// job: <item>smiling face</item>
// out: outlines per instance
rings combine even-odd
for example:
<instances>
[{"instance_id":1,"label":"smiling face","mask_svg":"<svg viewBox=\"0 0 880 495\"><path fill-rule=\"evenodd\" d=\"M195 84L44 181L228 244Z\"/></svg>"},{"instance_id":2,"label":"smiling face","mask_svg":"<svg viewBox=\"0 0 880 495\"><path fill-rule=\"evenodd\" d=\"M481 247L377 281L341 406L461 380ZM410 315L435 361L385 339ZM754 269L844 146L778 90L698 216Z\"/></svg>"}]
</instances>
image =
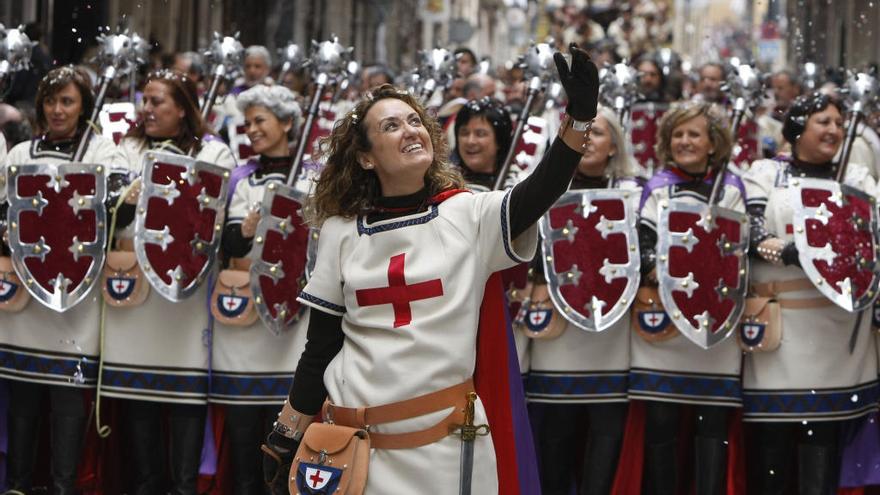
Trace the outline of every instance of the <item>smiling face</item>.
<instances>
[{"instance_id":1,"label":"smiling face","mask_svg":"<svg viewBox=\"0 0 880 495\"><path fill-rule=\"evenodd\" d=\"M46 97L43 102L43 111L46 121L47 132L50 139L63 139L73 137L76 132L79 118L83 110L82 96L75 84L71 82L53 94Z\"/></svg>"},{"instance_id":2,"label":"smiling face","mask_svg":"<svg viewBox=\"0 0 880 495\"><path fill-rule=\"evenodd\" d=\"M617 150L613 140L610 127L606 119L601 116L597 116L594 120L589 140L584 154L578 166L578 171L582 174L595 177L603 175L610 158Z\"/></svg>"},{"instance_id":3,"label":"smiling face","mask_svg":"<svg viewBox=\"0 0 880 495\"><path fill-rule=\"evenodd\" d=\"M494 128L484 116L477 116L470 119L467 123L460 127L456 137L459 153L465 166L476 173L494 173L498 152Z\"/></svg>"},{"instance_id":4,"label":"smiling face","mask_svg":"<svg viewBox=\"0 0 880 495\"><path fill-rule=\"evenodd\" d=\"M153 80L146 85L143 96L143 108L144 128L146 135L152 138L169 138L177 136L180 132L182 120L185 116L185 110L174 101L169 86L158 80Z\"/></svg>"},{"instance_id":5,"label":"smiling face","mask_svg":"<svg viewBox=\"0 0 880 495\"><path fill-rule=\"evenodd\" d=\"M804 130L795 146L795 154L799 159L809 163L821 164L831 161L839 149L844 137L844 121L837 107L829 104L823 111L817 112L809 116Z\"/></svg>"},{"instance_id":6,"label":"smiling face","mask_svg":"<svg viewBox=\"0 0 880 495\"><path fill-rule=\"evenodd\" d=\"M251 142L252 149L259 154L271 157L285 156L289 155L289 144L287 135L293 123L289 120L282 122L270 111L265 107L258 105L247 107L245 114L245 121L246 133Z\"/></svg>"},{"instance_id":7,"label":"smiling face","mask_svg":"<svg viewBox=\"0 0 880 495\"><path fill-rule=\"evenodd\" d=\"M693 174L700 174L707 171L709 157L714 151L714 146L710 139L707 118L700 115L680 124L673 129L671 134L670 149L673 160L677 166L686 172Z\"/></svg>"},{"instance_id":8,"label":"smiling face","mask_svg":"<svg viewBox=\"0 0 880 495\"><path fill-rule=\"evenodd\" d=\"M364 122L367 138L371 145L370 151L358 153L358 162L365 169L373 169L378 176L384 197L415 193L423 187L425 174L433 160L434 154L433 146L429 134L416 110L401 100L394 98L385 98L372 105L365 116Z\"/></svg>"}]
</instances>

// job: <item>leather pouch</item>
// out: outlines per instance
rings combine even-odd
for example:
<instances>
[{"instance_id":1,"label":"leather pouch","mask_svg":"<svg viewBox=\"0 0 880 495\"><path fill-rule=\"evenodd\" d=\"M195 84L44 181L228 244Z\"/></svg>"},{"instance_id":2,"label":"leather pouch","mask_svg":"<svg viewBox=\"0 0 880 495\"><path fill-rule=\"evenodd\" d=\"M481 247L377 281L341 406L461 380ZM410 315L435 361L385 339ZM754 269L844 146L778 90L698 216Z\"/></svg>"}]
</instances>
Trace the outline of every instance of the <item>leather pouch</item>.
<instances>
[{"instance_id":1,"label":"leather pouch","mask_svg":"<svg viewBox=\"0 0 880 495\"><path fill-rule=\"evenodd\" d=\"M327 423L311 423L304 434L291 466L289 488L291 493L298 493L302 495L318 494L359 495L365 493L370 455L370 438L365 430Z\"/></svg>"},{"instance_id":2,"label":"leather pouch","mask_svg":"<svg viewBox=\"0 0 880 495\"><path fill-rule=\"evenodd\" d=\"M659 342L668 340L677 336L679 332L672 322L661 303L658 288L645 286L638 289L631 311L632 327L644 340L651 342Z\"/></svg>"},{"instance_id":3,"label":"leather pouch","mask_svg":"<svg viewBox=\"0 0 880 495\"><path fill-rule=\"evenodd\" d=\"M781 343L782 323L780 305L777 300L767 297L748 297L745 301L745 307L738 327L737 340L741 348L748 352L768 352L777 349Z\"/></svg>"}]
</instances>

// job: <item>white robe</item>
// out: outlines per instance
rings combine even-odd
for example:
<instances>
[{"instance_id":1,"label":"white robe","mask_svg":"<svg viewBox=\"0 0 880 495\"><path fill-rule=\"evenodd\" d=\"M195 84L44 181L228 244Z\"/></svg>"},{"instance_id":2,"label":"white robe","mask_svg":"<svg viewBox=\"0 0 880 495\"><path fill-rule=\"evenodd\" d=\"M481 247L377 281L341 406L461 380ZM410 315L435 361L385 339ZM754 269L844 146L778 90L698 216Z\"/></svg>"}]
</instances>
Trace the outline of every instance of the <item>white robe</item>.
<instances>
[{"instance_id":1,"label":"white robe","mask_svg":"<svg viewBox=\"0 0 880 495\"><path fill-rule=\"evenodd\" d=\"M871 314L869 309L861 321L854 350L851 354L848 346L858 316L834 305L806 309L782 308L782 340L775 351L746 353L743 366L744 421L769 421L838 420L856 417L876 408L878 395L876 337L871 328ZM761 160L754 163L744 178L749 204L765 205L766 229L774 236L787 242L793 239L787 228L792 222L793 212L790 205L789 176L784 163L772 160ZM753 284L806 278L803 270L796 266L775 266L753 257L751 276ZM875 182L866 168L857 164L850 164L844 183L876 195ZM810 289L782 294L781 299L823 298L818 290Z\"/></svg>"},{"instance_id":2,"label":"white robe","mask_svg":"<svg viewBox=\"0 0 880 495\"><path fill-rule=\"evenodd\" d=\"M729 406L739 406L741 402L740 378L741 352L733 335L709 349L703 349L681 334L663 342L650 342L640 337L634 329L631 333L631 368L629 380L629 394L631 398L682 403ZM688 201L705 203L705 198L693 192L678 191L671 195L672 186L655 188L642 207L641 222L655 229L659 222L662 202L667 202L672 198ZM745 208L742 196L738 188L725 184L719 206L742 212Z\"/></svg>"},{"instance_id":3,"label":"white robe","mask_svg":"<svg viewBox=\"0 0 880 495\"><path fill-rule=\"evenodd\" d=\"M93 287L84 299L72 308L63 313L59 313L45 306L33 298L21 312L13 313L0 311L0 376L11 379L56 385L94 388L97 381L99 346L99 314L101 298L100 287ZM18 164L39 163L55 164L70 161L73 155L51 151L41 151L37 149L38 139L17 144L7 156L5 164L0 169L0 175L5 176L7 167ZM122 156L113 142L100 136L92 136L81 162L102 164L117 172L126 170Z\"/></svg>"},{"instance_id":4,"label":"white robe","mask_svg":"<svg viewBox=\"0 0 880 495\"><path fill-rule=\"evenodd\" d=\"M131 399L196 404L206 404L208 392L208 373L210 350L210 336L207 306L208 286L206 281L194 294L184 301L172 303L151 288L146 300L142 305L133 307L107 307L104 365L101 393L106 396ZM227 146L221 142L210 141L205 143L195 158L230 169L236 165ZM140 176L143 157L147 150L143 142L132 138L126 138L120 144L131 169ZM119 238L131 237L133 233L133 221L131 226L118 234Z\"/></svg>"},{"instance_id":5,"label":"white robe","mask_svg":"<svg viewBox=\"0 0 880 495\"><path fill-rule=\"evenodd\" d=\"M536 230L533 226L514 241L509 235L508 190L479 194L461 193L423 212L369 224L362 218L343 219L334 216L323 223L316 267L299 300L319 310L342 316L343 346L323 375L331 402L346 407L375 406L397 402L456 385L472 377L475 368L477 327L485 282L496 271L530 260L536 245ZM452 435L432 444L414 449L374 449L371 455L367 494L406 494L431 492L438 495L459 493L460 440ZM493 443L488 435L475 440L474 493L491 494L498 490ZM448 414L449 409L416 418L372 427L376 432L389 433L415 431L435 424ZM476 424L486 423L486 416L481 402L476 401ZM382 290L391 286L397 287L391 294Z\"/></svg>"}]
</instances>

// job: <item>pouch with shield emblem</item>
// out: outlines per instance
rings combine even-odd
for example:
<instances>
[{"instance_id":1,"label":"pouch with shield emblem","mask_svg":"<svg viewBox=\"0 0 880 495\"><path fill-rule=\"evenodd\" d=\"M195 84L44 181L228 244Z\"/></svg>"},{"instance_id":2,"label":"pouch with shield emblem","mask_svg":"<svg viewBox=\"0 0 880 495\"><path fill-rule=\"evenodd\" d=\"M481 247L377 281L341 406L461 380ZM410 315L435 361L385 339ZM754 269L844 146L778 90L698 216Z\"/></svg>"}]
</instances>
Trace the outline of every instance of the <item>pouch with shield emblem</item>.
<instances>
[{"instance_id":1,"label":"pouch with shield emblem","mask_svg":"<svg viewBox=\"0 0 880 495\"><path fill-rule=\"evenodd\" d=\"M672 322L661 303L658 288L645 286L638 289L632 308L632 326L640 337L650 342L658 342L668 340L678 335L678 331Z\"/></svg>"},{"instance_id":2,"label":"pouch with shield emblem","mask_svg":"<svg viewBox=\"0 0 880 495\"><path fill-rule=\"evenodd\" d=\"M289 487L291 492L303 495L320 494L359 495L365 492L370 454L370 441L368 433L362 429L327 423L312 423L306 430L291 466Z\"/></svg>"},{"instance_id":3,"label":"pouch with shield emblem","mask_svg":"<svg viewBox=\"0 0 880 495\"><path fill-rule=\"evenodd\" d=\"M139 267L136 255L134 251L117 250L108 252L102 272L102 291L105 302L111 306L124 307L139 306L145 301L149 293L149 285Z\"/></svg>"},{"instance_id":4,"label":"pouch with shield emblem","mask_svg":"<svg viewBox=\"0 0 880 495\"><path fill-rule=\"evenodd\" d=\"M0 310L10 312L19 312L27 305L30 299L28 292L23 287L20 279L13 268L11 258L7 257L0 257Z\"/></svg>"},{"instance_id":5,"label":"pouch with shield emblem","mask_svg":"<svg viewBox=\"0 0 880 495\"><path fill-rule=\"evenodd\" d=\"M254 301L250 281L249 264L247 259L232 259L229 269L222 270L219 274L211 298L211 311L213 316L218 322L232 326L249 326L256 322L259 316L254 305Z\"/></svg>"}]
</instances>

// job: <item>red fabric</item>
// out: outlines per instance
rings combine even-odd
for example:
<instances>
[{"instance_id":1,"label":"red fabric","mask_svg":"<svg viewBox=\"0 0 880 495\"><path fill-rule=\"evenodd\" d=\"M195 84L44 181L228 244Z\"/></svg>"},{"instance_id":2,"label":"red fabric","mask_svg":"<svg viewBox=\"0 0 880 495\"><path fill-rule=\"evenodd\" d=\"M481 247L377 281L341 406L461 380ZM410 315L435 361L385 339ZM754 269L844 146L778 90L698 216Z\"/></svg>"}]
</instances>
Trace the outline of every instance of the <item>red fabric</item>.
<instances>
[{"instance_id":1,"label":"red fabric","mask_svg":"<svg viewBox=\"0 0 880 495\"><path fill-rule=\"evenodd\" d=\"M580 204L568 204L551 208L549 212L550 228L555 229L562 229L571 221L574 242L563 240L553 243L553 261L555 273L562 274L577 266L582 274L575 284L560 285L559 292L572 310L587 318L597 318L592 313L592 304L593 296L605 303L600 314L607 316L622 297L630 281L626 278L616 278L606 281L605 276L600 274L605 262L620 264L626 263L629 258L625 233L603 234L597 227L600 220L615 221L623 220L625 215L624 200L608 200L593 201L591 207L596 208L596 212L580 211L585 207ZM588 250L582 246L591 246Z\"/></svg>"},{"instance_id":2,"label":"red fabric","mask_svg":"<svg viewBox=\"0 0 880 495\"><path fill-rule=\"evenodd\" d=\"M630 404L623 444L618 464L618 468L612 493L616 495L640 495L641 491L644 457L645 405L643 401L632 401ZM737 411L731 419L728 434L727 495L746 495L746 471L741 413ZM688 487L687 492L692 493L692 487ZM683 414L687 418L693 418L688 414ZM682 455L681 460L690 456Z\"/></svg>"},{"instance_id":3,"label":"red fabric","mask_svg":"<svg viewBox=\"0 0 880 495\"><path fill-rule=\"evenodd\" d=\"M740 259L735 252L724 253L718 247L726 242L735 244L740 241L741 226L738 221L723 217L715 217L717 228L708 233L697 224L702 220L698 214L685 212L673 211L669 213L669 231L683 234L690 229L693 233L690 250L682 246L671 246L668 253L668 268L671 276L685 278L692 272L697 286L689 298L687 291L674 290L672 296L677 308L666 308L671 315L678 309L696 329L701 327L695 316L708 312L712 319L712 332L725 332L724 327L735 308L734 299L722 298L717 289L722 281L726 287L736 288L739 284ZM699 269L694 274L694 260L701 260Z\"/></svg>"},{"instance_id":4,"label":"red fabric","mask_svg":"<svg viewBox=\"0 0 880 495\"><path fill-rule=\"evenodd\" d=\"M170 206L165 198L155 197L149 198L145 220L145 228L160 231L167 227L173 239L164 251L159 244L145 244L146 255L152 266L154 273L166 284L172 284L172 277L168 272L176 269L179 265L183 272L183 278L180 282L180 286L186 286L200 274L208 260L206 252L195 252L191 243L197 235L206 245L215 238L215 222L218 212L209 208L203 209L199 199L200 192L212 198L219 198L222 181L221 177L205 171L198 172L198 181L191 185L180 177L188 171L183 167L165 163L154 163L151 180L156 184L163 185L175 184L179 195Z\"/></svg>"},{"instance_id":5,"label":"red fabric","mask_svg":"<svg viewBox=\"0 0 880 495\"><path fill-rule=\"evenodd\" d=\"M75 212L68 203L76 193L82 196L90 196L95 188L95 176L84 174L71 174L58 177L69 184L57 193L50 185L50 177L46 175L20 175L15 178L18 188L18 195L24 198L21 202L28 203L39 195L47 202L40 213L36 211L23 211L18 218L20 238L23 243L38 243L42 237L50 249L42 262L38 257L25 258L24 263L34 280L46 291L54 293L53 283L59 274L70 280L67 292L71 292L81 285L93 260L91 256L84 255L76 259L69 249L73 244L74 238L83 243L96 241L96 210L86 209Z\"/></svg>"},{"instance_id":6,"label":"red fabric","mask_svg":"<svg viewBox=\"0 0 880 495\"><path fill-rule=\"evenodd\" d=\"M482 401L491 428L497 463L499 493L507 495L518 495L520 491L512 413L509 406L511 402L509 386L502 386L508 382L508 349L505 331L503 288L500 274L496 272L487 280L481 309L477 345L476 369L474 374L475 388Z\"/></svg>"},{"instance_id":7,"label":"red fabric","mask_svg":"<svg viewBox=\"0 0 880 495\"><path fill-rule=\"evenodd\" d=\"M838 206L830 200L831 192L821 189L803 189L802 194L802 201L805 207L818 207L824 203L830 213L827 223L823 224L818 220L809 219L805 222L808 244L815 247L824 246L829 243L838 256L830 263L820 260L814 260L813 265L830 287L840 294L843 289L837 284L847 278L851 280L854 300L862 297L871 289L874 276L874 271L860 269L856 259L875 260L873 234L870 229L861 229L854 224L853 218L870 219L873 206L866 200L854 195L845 196L846 203Z\"/></svg>"},{"instance_id":8,"label":"red fabric","mask_svg":"<svg viewBox=\"0 0 880 495\"><path fill-rule=\"evenodd\" d=\"M410 324L412 318L410 302L442 296L444 292L440 278L407 284L405 273L405 252L391 257L387 273L389 286L356 290L357 303L362 307L379 305L392 304L394 313L394 329Z\"/></svg>"},{"instance_id":9,"label":"red fabric","mask_svg":"<svg viewBox=\"0 0 880 495\"><path fill-rule=\"evenodd\" d=\"M284 322L290 323L299 316L302 304L297 300L307 262L307 251L310 234L309 228L302 219L302 206L297 200L279 192L274 195L271 206L271 215L280 219L289 218L291 223L283 236L278 230L267 230L260 258L265 262L274 264L281 263L285 276L277 281L267 275L259 275L258 280L264 306L273 319L278 317L279 308L286 306L288 312Z\"/></svg>"}]
</instances>

